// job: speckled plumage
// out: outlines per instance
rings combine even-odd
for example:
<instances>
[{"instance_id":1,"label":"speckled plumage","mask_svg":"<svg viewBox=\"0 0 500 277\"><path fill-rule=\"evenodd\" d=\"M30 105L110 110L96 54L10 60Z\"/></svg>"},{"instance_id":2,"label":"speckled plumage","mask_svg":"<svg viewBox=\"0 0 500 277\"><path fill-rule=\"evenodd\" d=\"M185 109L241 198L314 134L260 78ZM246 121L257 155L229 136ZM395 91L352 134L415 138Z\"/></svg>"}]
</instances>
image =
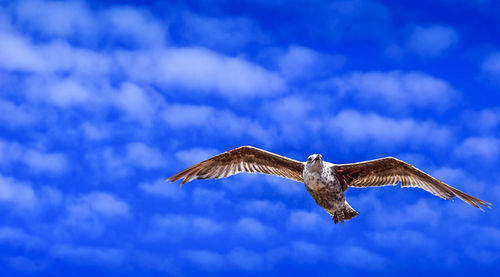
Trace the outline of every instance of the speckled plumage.
<instances>
[{"instance_id":1,"label":"speckled plumage","mask_svg":"<svg viewBox=\"0 0 500 277\"><path fill-rule=\"evenodd\" d=\"M409 164L392 157L388 157L374 160L347 164L336 164L324 162L320 154L311 155L305 163L250 146L243 146L215 156L186 169L167 179L173 182L184 178L181 184L197 179L214 179L223 178L243 172L269 174L291 179L300 182L304 182L306 188L317 204L327 211L332 217L335 223L350 219L359 214L345 201L344 194L348 187L374 187L401 184L401 187L418 187L444 199L450 199L456 197L473 206L482 210L481 205L487 207L492 204L467 194L442 182Z\"/></svg>"},{"instance_id":2,"label":"speckled plumage","mask_svg":"<svg viewBox=\"0 0 500 277\"><path fill-rule=\"evenodd\" d=\"M348 188L344 186L342 178L339 178L333 164L325 162L324 163L320 154L310 156L303 170L303 176L305 187L316 203L331 215L335 223L350 219L358 214L345 200L344 192Z\"/></svg>"}]
</instances>

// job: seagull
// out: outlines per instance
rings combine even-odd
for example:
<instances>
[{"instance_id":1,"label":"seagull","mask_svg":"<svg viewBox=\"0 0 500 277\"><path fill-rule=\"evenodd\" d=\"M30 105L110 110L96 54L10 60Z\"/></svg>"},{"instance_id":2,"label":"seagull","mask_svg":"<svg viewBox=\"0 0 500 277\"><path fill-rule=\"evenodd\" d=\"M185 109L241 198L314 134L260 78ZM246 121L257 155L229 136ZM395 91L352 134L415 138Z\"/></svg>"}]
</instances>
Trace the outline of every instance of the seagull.
<instances>
[{"instance_id":1,"label":"seagull","mask_svg":"<svg viewBox=\"0 0 500 277\"><path fill-rule=\"evenodd\" d=\"M355 163L341 164L335 164L324 161L322 155L318 154L310 155L305 163L251 146L243 146L215 156L188 168L167 179L174 182L183 178L181 185L196 179L216 179L223 178L243 172L268 174L283 177L304 183L307 190L317 204L330 214L335 224L349 220L359 214L351 207L345 198L345 192L350 187L375 187L401 184L401 187L415 187L423 189L441 198L451 200L456 197L471 205L484 211L481 206L490 207L491 204L467 194L444 183L411 165L393 157L388 157Z\"/></svg>"}]
</instances>

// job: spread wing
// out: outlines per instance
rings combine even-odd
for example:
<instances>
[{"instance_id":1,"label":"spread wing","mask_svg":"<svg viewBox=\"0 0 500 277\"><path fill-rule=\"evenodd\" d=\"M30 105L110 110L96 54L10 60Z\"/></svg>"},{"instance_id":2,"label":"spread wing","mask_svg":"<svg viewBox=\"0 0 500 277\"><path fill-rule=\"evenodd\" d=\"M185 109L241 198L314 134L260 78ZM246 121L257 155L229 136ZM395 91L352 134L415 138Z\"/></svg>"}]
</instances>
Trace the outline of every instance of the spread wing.
<instances>
[{"instance_id":1,"label":"spread wing","mask_svg":"<svg viewBox=\"0 0 500 277\"><path fill-rule=\"evenodd\" d=\"M225 152L186 169L178 173L167 179L173 182L183 178L182 184L186 183L194 179L213 179L224 178L242 172L261 173L280 176L301 182L303 182L303 175L304 164L298 161L279 155L250 146L244 146Z\"/></svg>"},{"instance_id":2,"label":"spread wing","mask_svg":"<svg viewBox=\"0 0 500 277\"><path fill-rule=\"evenodd\" d=\"M416 187L421 188L431 193L444 199L451 199L455 196L467 203L482 210L481 205L489 207L490 203L484 201L467 194L448 185L440 181L424 172L409 164L392 157L388 157L374 160L356 163L335 165L336 170L341 177L347 182L348 186L355 187L371 187L392 185L396 185L401 181L401 187Z\"/></svg>"}]
</instances>

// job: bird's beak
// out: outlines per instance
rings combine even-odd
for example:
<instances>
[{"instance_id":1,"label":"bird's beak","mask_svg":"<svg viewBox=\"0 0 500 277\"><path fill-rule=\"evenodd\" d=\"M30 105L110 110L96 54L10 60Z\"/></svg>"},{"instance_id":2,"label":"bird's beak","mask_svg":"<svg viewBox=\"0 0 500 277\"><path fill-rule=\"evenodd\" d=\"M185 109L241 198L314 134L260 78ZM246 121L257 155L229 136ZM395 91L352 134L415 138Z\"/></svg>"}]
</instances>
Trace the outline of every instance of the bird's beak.
<instances>
[{"instance_id":1,"label":"bird's beak","mask_svg":"<svg viewBox=\"0 0 500 277\"><path fill-rule=\"evenodd\" d=\"M312 160L316 161L320 159L320 156L319 155L315 156L316 157Z\"/></svg>"}]
</instances>

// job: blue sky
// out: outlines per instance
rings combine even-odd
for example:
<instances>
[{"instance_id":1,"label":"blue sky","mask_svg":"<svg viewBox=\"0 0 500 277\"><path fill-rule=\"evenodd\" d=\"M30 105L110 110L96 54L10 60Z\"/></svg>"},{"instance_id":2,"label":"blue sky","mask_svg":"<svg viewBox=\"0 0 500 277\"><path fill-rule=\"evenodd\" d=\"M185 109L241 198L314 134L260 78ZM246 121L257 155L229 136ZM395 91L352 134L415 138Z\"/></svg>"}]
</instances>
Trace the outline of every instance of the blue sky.
<instances>
[{"instance_id":1,"label":"blue sky","mask_svg":"<svg viewBox=\"0 0 500 277\"><path fill-rule=\"evenodd\" d=\"M500 94L500 35L497 1L319 1L216 1L121 2L0 1L0 266L4 276L87 276L91 274L99 276L264 275L346 275L499 274L500 257L500 215L497 208L500 198ZM457 188L494 204L485 214L459 201L445 201L421 190L392 187L347 190L347 200L361 214L343 225L334 225L329 215L316 205L301 183L270 176L243 174L220 180L195 181L181 188L164 180L182 169L213 155L243 145L251 145L304 161L312 153L321 153L327 161L341 164L392 155L413 164Z\"/></svg>"}]
</instances>

